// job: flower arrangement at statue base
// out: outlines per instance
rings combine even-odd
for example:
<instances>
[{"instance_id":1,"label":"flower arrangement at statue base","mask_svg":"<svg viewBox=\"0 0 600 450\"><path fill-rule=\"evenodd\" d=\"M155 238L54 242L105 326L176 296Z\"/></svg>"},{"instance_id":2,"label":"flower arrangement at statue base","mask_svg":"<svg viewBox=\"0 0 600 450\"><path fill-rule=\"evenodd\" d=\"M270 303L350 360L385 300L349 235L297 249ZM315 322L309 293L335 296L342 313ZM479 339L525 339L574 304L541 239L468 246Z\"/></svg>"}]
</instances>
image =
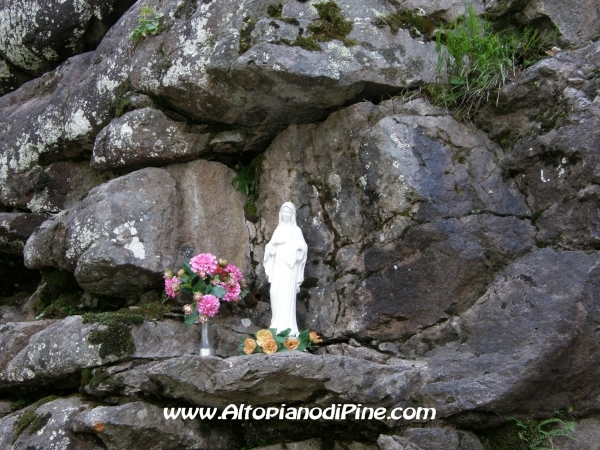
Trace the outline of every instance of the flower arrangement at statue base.
<instances>
[{"instance_id":1,"label":"flower arrangement at statue base","mask_svg":"<svg viewBox=\"0 0 600 450\"><path fill-rule=\"evenodd\" d=\"M241 355L249 355L255 353L259 353L272 354L277 352L298 350L301 351L316 348L316 344L323 342L315 331L303 330L299 332L298 336L290 336L291 329L287 329L278 333L273 327L268 329L263 329L255 333L255 338L240 338L240 342L239 347Z\"/></svg>"},{"instance_id":2,"label":"flower arrangement at statue base","mask_svg":"<svg viewBox=\"0 0 600 450\"><path fill-rule=\"evenodd\" d=\"M210 253L203 253L193 257L188 261L184 261L183 267L178 270L175 275L170 269L165 272L165 293L172 298L177 298L181 293L192 294L195 304L188 304L183 307L185 318L185 325L187 326L197 323L203 324L218 313L221 301L225 302L242 303L244 296L248 293L242 272L233 264L228 264L226 260L218 259Z\"/></svg>"}]
</instances>

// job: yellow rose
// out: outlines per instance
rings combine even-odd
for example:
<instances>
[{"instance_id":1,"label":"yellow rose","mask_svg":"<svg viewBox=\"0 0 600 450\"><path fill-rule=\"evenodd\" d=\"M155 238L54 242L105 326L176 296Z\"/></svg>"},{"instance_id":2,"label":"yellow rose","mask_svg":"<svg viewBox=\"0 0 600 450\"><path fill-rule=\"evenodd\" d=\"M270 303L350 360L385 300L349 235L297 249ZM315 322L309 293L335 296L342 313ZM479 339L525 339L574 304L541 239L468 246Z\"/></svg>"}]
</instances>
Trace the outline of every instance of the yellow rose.
<instances>
[{"instance_id":1,"label":"yellow rose","mask_svg":"<svg viewBox=\"0 0 600 450\"><path fill-rule=\"evenodd\" d=\"M275 340L273 339L267 339L262 346L264 354L272 354L276 352L277 352L277 344Z\"/></svg>"},{"instance_id":2,"label":"yellow rose","mask_svg":"<svg viewBox=\"0 0 600 450\"><path fill-rule=\"evenodd\" d=\"M274 339L273 335L270 330L265 329L258 331L256 341L259 346L264 347L264 344L267 340Z\"/></svg>"},{"instance_id":3,"label":"yellow rose","mask_svg":"<svg viewBox=\"0 0 600 450\"><path fill-rule=\"evenodd\" d=\"M300 342L298 339L294 338L289 338L284 341L284 346L290 350L296 350L299 346Z\"/></svg>"},{"instance_id":4,"label":"yellow rose","mask_svg":"<svg viewBox=\"0 0 600 450\"><path fill-rule=\"evenodd\" d=\"M309 334L310 339L312 343L321 343L322 341L319 337L317 333L315 331L311 331Z\"/></svg>"},{"instance_id":5,"label":"yellow rose","mask_svg":"<svg viewBox=\"0 0 600 450\"><path fill-rule=\"evenodd\" d=\"M245 354L251 354L255 351L257 344L255 340L251 338L248 338L244 340L244 348L243 350Z\"/></svg>"}]
</instances>

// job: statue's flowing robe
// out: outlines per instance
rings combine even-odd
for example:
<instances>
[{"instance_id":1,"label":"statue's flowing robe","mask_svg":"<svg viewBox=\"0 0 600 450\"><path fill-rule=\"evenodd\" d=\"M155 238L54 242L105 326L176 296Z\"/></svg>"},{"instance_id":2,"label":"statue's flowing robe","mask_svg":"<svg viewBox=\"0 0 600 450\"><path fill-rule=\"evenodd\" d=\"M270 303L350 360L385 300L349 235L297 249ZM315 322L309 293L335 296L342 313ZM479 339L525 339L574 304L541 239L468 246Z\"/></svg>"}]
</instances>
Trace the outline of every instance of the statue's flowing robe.
<instances>
[{"instance_id":1,"label":"statue's flowing robe","mask_svg":"<svg viewBox=\"0 0 600 450\"><path fill-rule=\"evenodd\" d=\"M299 332L296 320L296 296L304 279L304 271L307 255L307 247L300 228L295 226L295 216L292 225L282 225L278 226L271 240L266 246L264 264L266 274L270 283L270 293L272 312L272 318L270 328L275 328L280 332L288 328L292 329L290 335L297 336ZM285 242L276 246L273 242Z\"/></svg>"}]
</instances>

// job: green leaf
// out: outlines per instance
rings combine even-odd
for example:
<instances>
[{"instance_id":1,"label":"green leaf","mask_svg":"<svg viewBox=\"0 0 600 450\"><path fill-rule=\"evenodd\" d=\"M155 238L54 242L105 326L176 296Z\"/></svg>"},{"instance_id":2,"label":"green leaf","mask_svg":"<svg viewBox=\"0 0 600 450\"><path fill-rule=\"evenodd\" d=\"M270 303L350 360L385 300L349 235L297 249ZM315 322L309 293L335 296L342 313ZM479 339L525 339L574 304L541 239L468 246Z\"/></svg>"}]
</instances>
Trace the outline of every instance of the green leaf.
<instances>
[{"instance_id":1,"label":"green leaf","mask_svg":"<svg viewBox=\"0 0 600 450\"><path fill-rule=\"evenodd\" d=\"M193 286L193 291L195 292L199 292L204 293L206 289L206 284L203 279L199 279Z\"/></svg>"},{"instance_id":2,"label":"green leaf","mask_svg":"<svg viewBox=\"0 0 600 450\"><path fill-rule=\"evenodd\" d=\"M181 292L187 294L192 294L192 290L187 286L183 286L183 284L180 288Z\"/></svg>"},{"instance_id":3,"label":"green leaf","mask_svg":"<svg viewBox=\"0 0 600 450\"><path fill-rule=\"evenodd\" d=\"M466 84L466 80L462 77L459 77L455 76L451 78L450 83L453 85L462 85Z\"/></svg>"},{"instance_id":4,"label":"green leaf","mask_svg":"<svg viewBox=\"0 0 600 450\"><path fill-rule=\"evenodd\" d=\"M193 324L198 320L199 316L199 314L196 308L195 307L193 311L191 314L187 315L184 316L184 322L186 327L187 327Z\"/></svg>"},{"instance_id":5,"label":"green leaf","mask_svg":"<svg viewBox=\"0 0 600 450\"><path fill-rule=\"evenodd\" d=\"M224 298L223 297L227 292L228 291L224 288L220 286L213 286L211 290L211 293L215 296L220 299Z\"/></svg>"},{"instance_id":6,"label":"green leaf","mask_svg":"<svg viewBox=\"0 0 600 450\"><path fill-rule=\"evenodd\" d=\"M188 276L193 276L194 274L189 264L189 260L184 260L183 267L183 268L185 272Z\"/></svg>"},{"instance_id":7,"label":"green leaf","mask_svg":"<svg viewBox=\"0 0 600 450\"><path fill-rule=\"evenodd\" d=\"M278 333L277 336L281 336L282 337L287 338L291 332L291 329L289 328L286 329Z\"/></svg>"},{"instance_id":8,"label":"green leaf","mask_svg":"<svg viewBox=\"0 0 600 450\"><path fill-rule=\"evenodd\" d=\"M310 334L309 330L301 330L298 336L298 339L301 341L305 341L310 342Z\"/></svg>"},{"instance_id":9,"label":"green leaf","mask_svg":"<svg viewBox=\"0 0 600 450\"><path fill-rule=\"evenodd\" d=\"M309 346L306 342L301 341L298 347L298 351L302 351L306 350Z\"/></svg>"}]
</instances>

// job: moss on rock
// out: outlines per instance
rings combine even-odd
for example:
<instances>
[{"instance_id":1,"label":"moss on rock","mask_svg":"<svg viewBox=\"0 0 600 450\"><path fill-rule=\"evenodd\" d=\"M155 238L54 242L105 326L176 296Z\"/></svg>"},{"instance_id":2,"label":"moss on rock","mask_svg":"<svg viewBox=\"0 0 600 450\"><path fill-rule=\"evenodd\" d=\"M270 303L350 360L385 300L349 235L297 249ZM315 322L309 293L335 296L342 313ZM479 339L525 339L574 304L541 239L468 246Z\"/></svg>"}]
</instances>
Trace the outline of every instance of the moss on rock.
<instances>
[{"instance_id":1,"label":"moss on rock","mask_svg":"<svg viewBox=\"0 0 600 450\"><path fill-rule=\"evenodd\" d=\"M23 432L27 431L31 434L39 430L47 423L51 416L50 413L40 416L36 414L36 410L42 405L58 398L57 396L48 396L37 401L25 409L18 421L14 424L15 432L15 436L13 439L13 444Z\"/></svg>"},{"instance_id":2,"label":"moss on rock","mask_svg":"<svg viewBox=\"0 0 600 450\"><path fill-rule=\"evenodd\" d=\"M377 18L374 23L378 27L383 28L389 25L392 34L396 35L400 29L409 29L411 36L415 37L415 30L419 33L431 36L436 27L436 24L425 16L419 14L418 12L409 10L410 11L405 11L393 13Z\"/></svg>"},{"instance_id":3,"label":"moss on rock","mask_svg":"<svg viewBox=\"0 0 600 450\"><path fill-rule=\"evenodd\" d=\"M307 28L311 35L307 36L302 36L302 29L294 41L286 40L282 40L286 45L293 46L299 46L309 51L321 51L322 49L319 43L334 40L339 40L343 42L345 46L350 46L357 45L356 41L352 40L347 37L353 28L353 21L345 21L341 13L341 8L332 0L322 3L312 4L317 10L319 14L319 19L309 25ZM278 8L269 8L269 14L282 14ZM298 24L287 18L277 17L277 19L287 21L290 23Z\"/></svg>"},{"instance_id":4,"label":"moss on rock","mask_svg":"<svg viewBox=\"0 0 600 450\"><path fill-rule=\"evenodd\" d=\"M131 333L130 324L141 324L144 320L142 316L137 314L121 313L101 313L99 314L83 314L83 323L99 323L107 327L103 330L94 330L89 333L88 340L91 344L100 345L99 355L102 359L112 355L119 357L127 356L135 352L135 345Z\"/></svg>"},{"instance_id":5,"label":"moss on rock","mask_svg":"<svg viewBox=\"0 0 600 450\"><path fill-rule=\"evenodd\" d=\"M280 3L278 4L271 5L267 8L267 12L269 16L275 19L291 24L298 26L300 22L296 18L286 17L282 16L283 5Z\"/></svg>"},{"instance_id":6,"label":"moss on rock","mask_svg":"<svg viewBox=\"0 0 600 450\"><path fill-rule=\"evenodd\" d=\"M240 30L239 45L239 54L242 55L252 47L252 38L251 34L256 24L257 20L250 17L245 17L243 26Z\"/></svg>"},{"instance_id":7,"label":"moss on rock","mask_svg":"<svg viewBox=\"0 0 600 450\"><path fill-rule=\"evenodd\" d=\"M171 312L172 306L164 303L158 302L153 302L145 304L134 307L133 313L122 311L120 311L124 314L132 314L137 316L141 316L145 320L150 321L157 320L161 320L165 314Z\"/></svg>"}]
</instances>

